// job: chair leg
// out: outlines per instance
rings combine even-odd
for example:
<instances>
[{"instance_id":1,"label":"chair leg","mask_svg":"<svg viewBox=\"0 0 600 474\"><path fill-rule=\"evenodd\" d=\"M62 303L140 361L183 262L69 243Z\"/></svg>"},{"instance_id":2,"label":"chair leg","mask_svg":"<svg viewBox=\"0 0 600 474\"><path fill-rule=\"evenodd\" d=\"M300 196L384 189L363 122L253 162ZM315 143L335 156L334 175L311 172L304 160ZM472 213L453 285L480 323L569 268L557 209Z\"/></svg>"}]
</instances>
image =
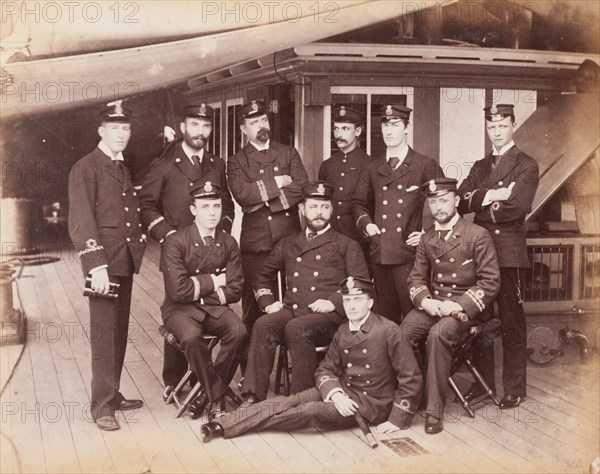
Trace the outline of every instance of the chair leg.
<instances>
[{"instance_id":1,"label":"chair leg","mask_svg":"<svg viewBox=\"0 0 600 474\"><path fill-rule=\"evenodd\" d=\"M468 368L475 380L483 387L486 392L484 396L478 398L477 401L483 400L487 398L491 398L494 403L499 407L500 403L493 390L489 386L476 367L475 367L470 358L465 359L465 364Z\"/></svg>"},{"instance_id":2,"label":"chair leg","mask_svg":"<svg viewBox=\"0 0 600 474\"><path fill-rule=\"evenodd\" d=\"M288 355L287 348L284 352L284 356L283 375L284 392L285 396L289 396L291 391L290 388L291 385L290 380L290 375Z\"/></svg>"},{"instance_id":3,"label":"chair leg","mask_svg":"<svg viewBox=\"0 0 600 474\"><path fill-rule=\"evenodd\" d=\"M194 386L190 391L188 395L183 402L179 402L179 399L174 399L177 400L176 404L179 403L177 412L175 418L179 418L188 407L190 403L194 400L201 390L202 386L200 382L197 382Z\"/></svg>"},{"instance_id":4,"label":"chair leg","mask_svg":"<svg viewBox=\"0 0 600 474\"><path fill-rule=\"evenodd\" d=\"M449 377L448 380L450 386L452 390L458 398L460 400L461 404L465 410L468 414L470 418L475 418L475 414L473 409L468 401L464 397L462 393L452 378L453 377Z\"/></svg>"},{"instance_id":5,"label":"chair leg","mask_svg":"<svg viewBox=\"0 0 600 474\"><path fill-rule=\"evenodd\" d=\"M192 376L193 372L189 366L188 370L177 385L169 395L165 402L167 404L173 403L174 399L178 396L180 392Z\"/></svg>"},{"instance_id":6,"label":"chair leg","mask_svg":"<svg viewBox=\"0 0 600 474\"><path fill-rule=\"evenodd\" d=\"M286 391L286 387L285 374L288 372L287 349L285 346L280 345L276 368L275 381L274 394L279 395L281 391L281 386L283 382L284 387L284 391Z\"/></svg>"}]
</instances>

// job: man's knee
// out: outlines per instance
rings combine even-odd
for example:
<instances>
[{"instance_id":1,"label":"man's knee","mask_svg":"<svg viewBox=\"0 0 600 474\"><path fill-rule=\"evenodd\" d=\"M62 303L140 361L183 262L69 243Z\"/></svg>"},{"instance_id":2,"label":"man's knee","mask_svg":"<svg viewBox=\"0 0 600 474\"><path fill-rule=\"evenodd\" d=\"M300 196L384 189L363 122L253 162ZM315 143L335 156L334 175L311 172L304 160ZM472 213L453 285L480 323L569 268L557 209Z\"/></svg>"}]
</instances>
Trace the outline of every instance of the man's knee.
<instances>
[{"instance_id":1,"label":"man's knee","mask_svg":"<svg viewBox=\"0 0 600 474\"><path fill-rule=\"evenodd\" d=\"M231 323L227 326L221 339L221 343L231 343L235 345L241 345L245 343L248 338L248 335L246 327L240 319Z\"/></svg>"},{"instance_id":2,"label":"man's knee","mask_svg":"<svg viewBox=\"0 0 600 474\"><path fill-rule=\"evenodd\" d=\"M288 346L298 342L309 343L314 343L314 336L312 331L307 328L300 322L296 318L286 324L285 331L285 336Z\"/></svg>"}]
</instances>

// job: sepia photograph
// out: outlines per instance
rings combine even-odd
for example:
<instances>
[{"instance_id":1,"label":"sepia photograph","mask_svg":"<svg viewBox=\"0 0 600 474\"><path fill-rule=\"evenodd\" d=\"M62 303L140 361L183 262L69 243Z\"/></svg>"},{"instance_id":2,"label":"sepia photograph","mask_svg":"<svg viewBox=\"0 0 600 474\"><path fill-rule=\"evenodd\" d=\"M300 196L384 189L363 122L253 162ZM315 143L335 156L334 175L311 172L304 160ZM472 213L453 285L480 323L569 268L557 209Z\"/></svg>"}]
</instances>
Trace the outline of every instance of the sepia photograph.
<instances>
[{"instance_id":1,"label":"sepia photograph","mask_svg":"<svg viewBox=\"0 0 600 474\"><path fill-rule=\"evenodd\" d=\"M75 0L0 0L0 473L600 473L600 0Z\"/></svg>"}]
</instances>

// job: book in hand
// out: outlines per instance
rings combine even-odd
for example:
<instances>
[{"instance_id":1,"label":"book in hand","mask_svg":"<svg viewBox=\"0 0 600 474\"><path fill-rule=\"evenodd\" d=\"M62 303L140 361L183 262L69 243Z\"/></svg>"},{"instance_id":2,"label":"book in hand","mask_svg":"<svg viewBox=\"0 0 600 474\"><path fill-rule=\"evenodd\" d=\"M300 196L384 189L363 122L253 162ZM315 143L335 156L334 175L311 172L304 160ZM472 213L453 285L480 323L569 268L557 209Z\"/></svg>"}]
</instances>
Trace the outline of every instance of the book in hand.
<instances>
[{"instance_id":1,"label":"book in hand","mask_svg":"<svg viewBox=\"0 0 600 474\"><path fill-rule=\"evenodd\" d=\"M86 277L85 283L85 287L83 293L84 296L89 297L96 297L117 298L119 295L119 289L120 285L117 283L109 282L109 291L107 294L103 294L95 292L92 288L92 277Z\"/></svg>"}]
</instances>

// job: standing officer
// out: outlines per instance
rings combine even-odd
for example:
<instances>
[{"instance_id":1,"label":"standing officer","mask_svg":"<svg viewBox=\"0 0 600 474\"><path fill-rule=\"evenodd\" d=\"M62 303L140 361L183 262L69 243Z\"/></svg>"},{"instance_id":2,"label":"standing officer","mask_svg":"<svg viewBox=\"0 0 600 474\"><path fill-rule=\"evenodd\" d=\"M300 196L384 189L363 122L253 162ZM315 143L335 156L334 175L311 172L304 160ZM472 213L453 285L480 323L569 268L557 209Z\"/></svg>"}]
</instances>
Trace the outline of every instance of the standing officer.
<instances>
[{"instance_id":1,"label":"standing officer","mask_svg":"<svg viewBox=\"0 0 600 474\"><path fill-rule=\"evenodd\" d=\"M91 277L91 289L101 296L89 298L90 324L93 329L90 340L92 361L91 411L92 417L99 428L106 431L117 430L120 426L114 415L116 410L127 410L140 408L144 403L140 400L128 400L119 392L120 380L126 350L131 300L133 273L139 273L146 242L140 220L137 193L134 189L129 171L124 164L123 154L131 135L129 111L123 108L122 99L108 104L102 115L98 133L101 138L97 148L74 164L71 170L69 180L69 233L80 258L84 275ZM117 298L108 297L110 283L120 284Z\"/></svg>"},{"instance_id":2,"label":"standing officer","mask_svg":"<svg viewBox=\"0 0 600 474\"><path fill-rule=\"evenodd\" d=\"M333 187L333 212L332 227L360 243L367 260L369 253L369 244L356 228L352 213L352 202L363 169L372 158L358 147L358 140L362 132L363 114L349 107L341 106L333 111L332 117L334 137L339 150L328 159L322 162L319 169L319 180L326 182Z\"/></svg>"},{"instance_id":3,"label":"standing officer","mask_svg":"<svg viewBox=\"0 0 600 474\"><path fill-rule=\"evenodd\" d=\"M441 178L424 184L429 206L435 220L434 227L423 234L417 249L416 259L408 280L411 298L415 308L405 317L400 326L403 337L401 367L399 374L399 391L404 401L400 404L407 412L406 422L401 428L408 428L421 399L424 378L413 350L423 339L427 341L426 397L427 401L425 431L428 435L442 432L446 394L452 354L462 335L468 328L489 318L486 306L494 301L500 287L498 279L499 268L494 244L488 232L481 227L463 220L456 211L460 199L457 193L457 180L449 178ZM457 318L463 312L470 318L464 322Z\"/></svg>"},{"instance_id":4,"label":"standing officer","mask_svg":"<svg viewBox=\"0 0 600 474\"><path fill-rule=\"evenodd\" d=\"M197 417L201 414L207 403L212 402L212 410L219 412L224 410L224 395L237 367L239 349L246 341L246 330L240 319L227 305L240 301L243 283L239 247L232 236L217 230L217 226L221 220L222 200L223 193L219 186L208 181L192 188L190 209L195 218L195 222L166 239L161 252L161 268L165 283L165 299L161 309L163 319L166 329L175 335L196 376L203 383L203 392L197 400ZM218 336L220 343L220 350L214 365L207 347L203 339L204 334Z\"/></svg>"},{"instance_id":5,"label":"standing officer","mask_svg":"<svg viewBox=\"0 0 600 474\"><path fill-rule=\"evenodd\" d=\"M443 176L442 170L434 160L418 153L408 146L407 139L411 109L401 105L386 105L381 110L381 121L383 137L387 148L385 155L373 157L364 170L357 187L353 212L358 231L370 239L370 260L375 284L377 304L382 315L398 323L412 308L406 282L415 258L415 250L424 228L423 219L424 196L420 192L420 186L423 182Z\"/></svg>"},{"instance_id":6,"label":"standing officer","mask_svg":"<svg viewBox=\"0 0 600 474\"><path fill-rule=\"evenodd\" d=\"M253 285L259 307L266 312L256 321L249 349L248 362L242 387L242 393L249 404L266 398L277 345L286 340L293 366L291 389L293 394L313 386L317 359L315 347L329 344L336 331L344 319L341 297L338 292L340 281L350 275L368 279L368 270L358 243L334 230L330 224L332 213L332 188L324 183L314 183L303 186L304 200L299 208L307 223L306 230L282 238L275 246L269 257L257 271ZM276 286L272 283L278 271L284 273L287 288L282 302L277 300Z\"/></svg>"},{"instance_id":7,"label":"standing officer","mask_svg":"<svg viewBox=\"0 0 600 474\"><path fill-rule=\"evenodd\" d=\"M401 409L396 374L401 364L401 335L399 327L390 321L371 312L373 287L371 281L350 276L342 282L341 296L348 323L340 326L323 361L315 374L316 386L289 397L280 396L228 413L214 422L201 425L202 441L207 442L218 437L232 438L248 432L271 430L288 431L313 427L329 430L357 427L356 413L371 423L378 424L378 432L389 433L397 431L404 415Z\"/></svg>"},{"instance_id":8,"label":"standing officer","mask_svg":"<svg viewBox=\"0 0 600 474\"><path fill-rule=\"evenodd\" d=\"M229 159L227 173L229 183L233 196L242 208L243 214L240 243L244 278L244 291L242 297L243 320L250 336L254 322L261 315L252 289L254 274L268 256L273 247L282 237L301 230L298 212L298 204L302 198L302 186L308 182L308 177L298 153L294 148L270 140L271 133L267 111L263 102L253 101L242 106L238 113L240 128L249 141L244 147Z\"/></svg>"},{"instance_id":9,"label":"standing officer","mask_svg":"<svg viewBox=\"0 0 600 474\"><path fill-rule=\"evenodd\" d=\"M194 223L194 217L190 211L189 201L190 191L194 186L209 181L219 186L222 193L222 211L221 228L227 232L231 231L234 214L234 205L227 186L224 160L205 151L205 147L212 131L212 121L215 111L209 106L203 103L199 105L188 105L184 107L180 129L184 138L177 146L168 148L163 155L153 160L144 181L140 195L142 221L147 226L150 236L156 241L162 244L167 236ZM187 370L187 362L181 352L165 341L164 348L163 378L166 397Z\"/></svg>"},{"instance_id":10,"label":"standing officer","mask_svg":"<svg viewBox=\"0 0 600 474\"><path fill-rule=\"evenodd\" d=\"M526 323L522 302L522 279L530 265L527 253L525 217L530 211L539 181L539 171L537 161L519 150L512 139L515 127L514 105L499 104L484 108L487 134L493 145L493 153L474 164L468 176L459 187L461 202L459 213L475 212L475 222L489 231L496 247L500 268L501 287L497 299L502 327L503 359L503 379L504 395L499 408L517 407L526 395L526 362L527 358ZM486 357L478 364L490 388L495 387L493 350L485 351ZM470 400L481 394L479 386L473 385L466 398Z\"/></svg>"}]
</instances>

